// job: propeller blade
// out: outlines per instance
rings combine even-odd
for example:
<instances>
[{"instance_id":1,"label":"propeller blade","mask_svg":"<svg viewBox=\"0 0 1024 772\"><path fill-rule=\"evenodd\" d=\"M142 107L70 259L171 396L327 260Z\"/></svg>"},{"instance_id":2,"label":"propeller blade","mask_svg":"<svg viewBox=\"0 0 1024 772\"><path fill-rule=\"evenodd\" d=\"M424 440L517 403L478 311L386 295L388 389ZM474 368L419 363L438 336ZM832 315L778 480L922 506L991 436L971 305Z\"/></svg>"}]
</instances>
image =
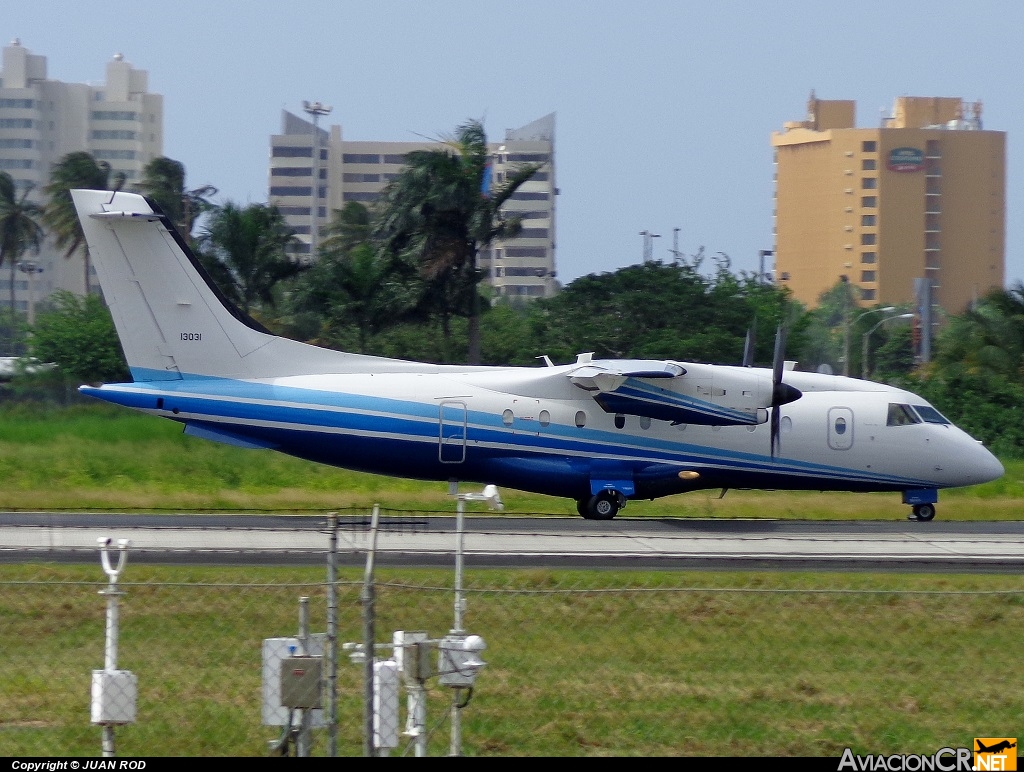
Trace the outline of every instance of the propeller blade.
<instances>
[{"instance_id":1,"label":"propeller blade","mask_svg":"<svg viewBox=\"0 0 1024 772\"><path fill-rule=\"evenodd\" d=\"M780 428L781 420L780 407L802 397L802 392L782 381L785 363L786 328L780 323L776 337L773 364L773 383L770 428L771 454L773 459L780 450Z\"/></svg>"},{"instance_id":2,"label":"propeller blade","mask_svg":"<svg viewBox=\"0 0 1024 772\"><path fill-rule=\"evenodd\" d=\"M781 323L778 328L776 337L773 361L773 386L777 386L782 382L785 360L786 330Z\"/></svg>"},{"instance_id":3,"label":"propeller blade","mask_svg":"<svg viewBox=\"0 0 1024 772\"><path fill-rule=\"evenodd\" d=\"M777 406L773 406L771 415L770 426L771 450L771 457L774 459L780 448L780 408Z\"/></svg>"}]
</instances>

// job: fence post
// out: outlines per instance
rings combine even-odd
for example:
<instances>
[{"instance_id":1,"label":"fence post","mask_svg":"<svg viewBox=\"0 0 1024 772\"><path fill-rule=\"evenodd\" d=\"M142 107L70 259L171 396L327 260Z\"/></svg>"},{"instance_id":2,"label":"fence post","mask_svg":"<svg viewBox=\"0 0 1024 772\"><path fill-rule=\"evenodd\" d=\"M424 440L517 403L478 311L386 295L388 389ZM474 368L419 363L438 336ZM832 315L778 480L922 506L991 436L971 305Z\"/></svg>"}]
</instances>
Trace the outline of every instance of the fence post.
<instances>
[{"instance_id":1,"label":"fence post","mask_svg":"<svg viewBox=\"0 0 1024 772\"><path fill-rule=\"evenodd\" d=\"M363 587L361 595L363 618L364 682L364 731L363 756L375 756L374 739L374 716L373 703L374 693L375 627L374 604L375 600L374 581L374 561L379 520L379 504L375 504L373 508L370 531L370 541L367 554Z\"/></svg>"},{"instance_id":2,"label":"fence post","mask_svg":"<svg viewBox=\"0 0 1024 772\"><path fill-rule=\"evenodd\" d=\"M338 607L337 594L337 556L338 534L338 517L336 511L328 514L329 536L328 569L327 574L327 636L328 678L328 732L329 740L328 755L333 758L337 756L338 744L338 720L337 687L338 664L337 633L337 611Z\"/></svg>"}]
</instances>

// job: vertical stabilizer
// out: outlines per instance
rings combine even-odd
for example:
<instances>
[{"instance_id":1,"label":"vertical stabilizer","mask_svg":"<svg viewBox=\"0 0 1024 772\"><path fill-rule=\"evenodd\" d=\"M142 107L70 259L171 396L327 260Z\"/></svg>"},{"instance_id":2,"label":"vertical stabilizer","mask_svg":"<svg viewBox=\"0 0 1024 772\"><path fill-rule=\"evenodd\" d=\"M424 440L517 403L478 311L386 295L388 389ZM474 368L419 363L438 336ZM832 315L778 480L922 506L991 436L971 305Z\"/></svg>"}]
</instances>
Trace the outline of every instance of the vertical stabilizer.
<instances>
[{"instance_id":1,"label":"vertical stabilizer","mask_svg":"<svg viewBox=\"0 0 1024 772\"><path fill-rule=\"evenodd\" d=\"M134 381L153 381L209 377L247 379L323 373L418 370L425 366L393 360L327 350L272 335L236 308L218 290L169 220L141 195L122 192L75 190L72 194L104 296L111 311Z\"/></svg>"}]
</instances>

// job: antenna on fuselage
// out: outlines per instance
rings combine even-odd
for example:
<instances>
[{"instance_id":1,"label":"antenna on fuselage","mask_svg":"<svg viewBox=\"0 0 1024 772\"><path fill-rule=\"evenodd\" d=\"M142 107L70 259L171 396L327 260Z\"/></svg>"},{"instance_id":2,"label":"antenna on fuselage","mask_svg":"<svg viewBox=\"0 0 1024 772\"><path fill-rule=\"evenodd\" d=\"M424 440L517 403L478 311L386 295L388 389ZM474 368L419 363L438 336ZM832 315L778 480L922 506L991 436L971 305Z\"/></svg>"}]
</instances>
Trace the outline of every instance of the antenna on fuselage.
<instances>
[{"instance_id":1,"label":"antenna on fuselage","mask_svg":"<svg viewBox=\"0 0 1024 772\"><path fill-rule=\"evenodd\" d=\"M756 343L756 319L747 330L745 340L742 367L752 367L754 363L754 351Z\"/></svg>"}]
</instances>

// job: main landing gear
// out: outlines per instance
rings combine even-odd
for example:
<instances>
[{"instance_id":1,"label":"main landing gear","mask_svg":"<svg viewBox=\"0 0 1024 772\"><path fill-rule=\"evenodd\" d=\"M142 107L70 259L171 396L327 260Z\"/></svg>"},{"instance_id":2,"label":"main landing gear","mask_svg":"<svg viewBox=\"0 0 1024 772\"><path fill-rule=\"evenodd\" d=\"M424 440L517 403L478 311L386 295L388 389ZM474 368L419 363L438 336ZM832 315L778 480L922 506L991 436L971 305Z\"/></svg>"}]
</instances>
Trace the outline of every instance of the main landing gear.
<instances>
[{"instance_id":1,"label":"main landing gear","mask_svg":"<svg viewBox=\"0 0 1024 772\"><path fill-rule=\"evenodd\" d=\"M588 499L577 499L577 510L584 519L604 520L611 520L626 503L625 497L616 491L610 490L603 490Z\"/></svg>"},{"instance_id":2,"label":"main landing gear","mask_svg":"<svg viewBox=\"0 0 1024 772\"><path fill-rule=\"evenodd\" d=\"M919 521L930 521L934 519L936 512L935 505L930 503L923 503L912 506L913 516Z\"/></svg>"}]
</instances>

